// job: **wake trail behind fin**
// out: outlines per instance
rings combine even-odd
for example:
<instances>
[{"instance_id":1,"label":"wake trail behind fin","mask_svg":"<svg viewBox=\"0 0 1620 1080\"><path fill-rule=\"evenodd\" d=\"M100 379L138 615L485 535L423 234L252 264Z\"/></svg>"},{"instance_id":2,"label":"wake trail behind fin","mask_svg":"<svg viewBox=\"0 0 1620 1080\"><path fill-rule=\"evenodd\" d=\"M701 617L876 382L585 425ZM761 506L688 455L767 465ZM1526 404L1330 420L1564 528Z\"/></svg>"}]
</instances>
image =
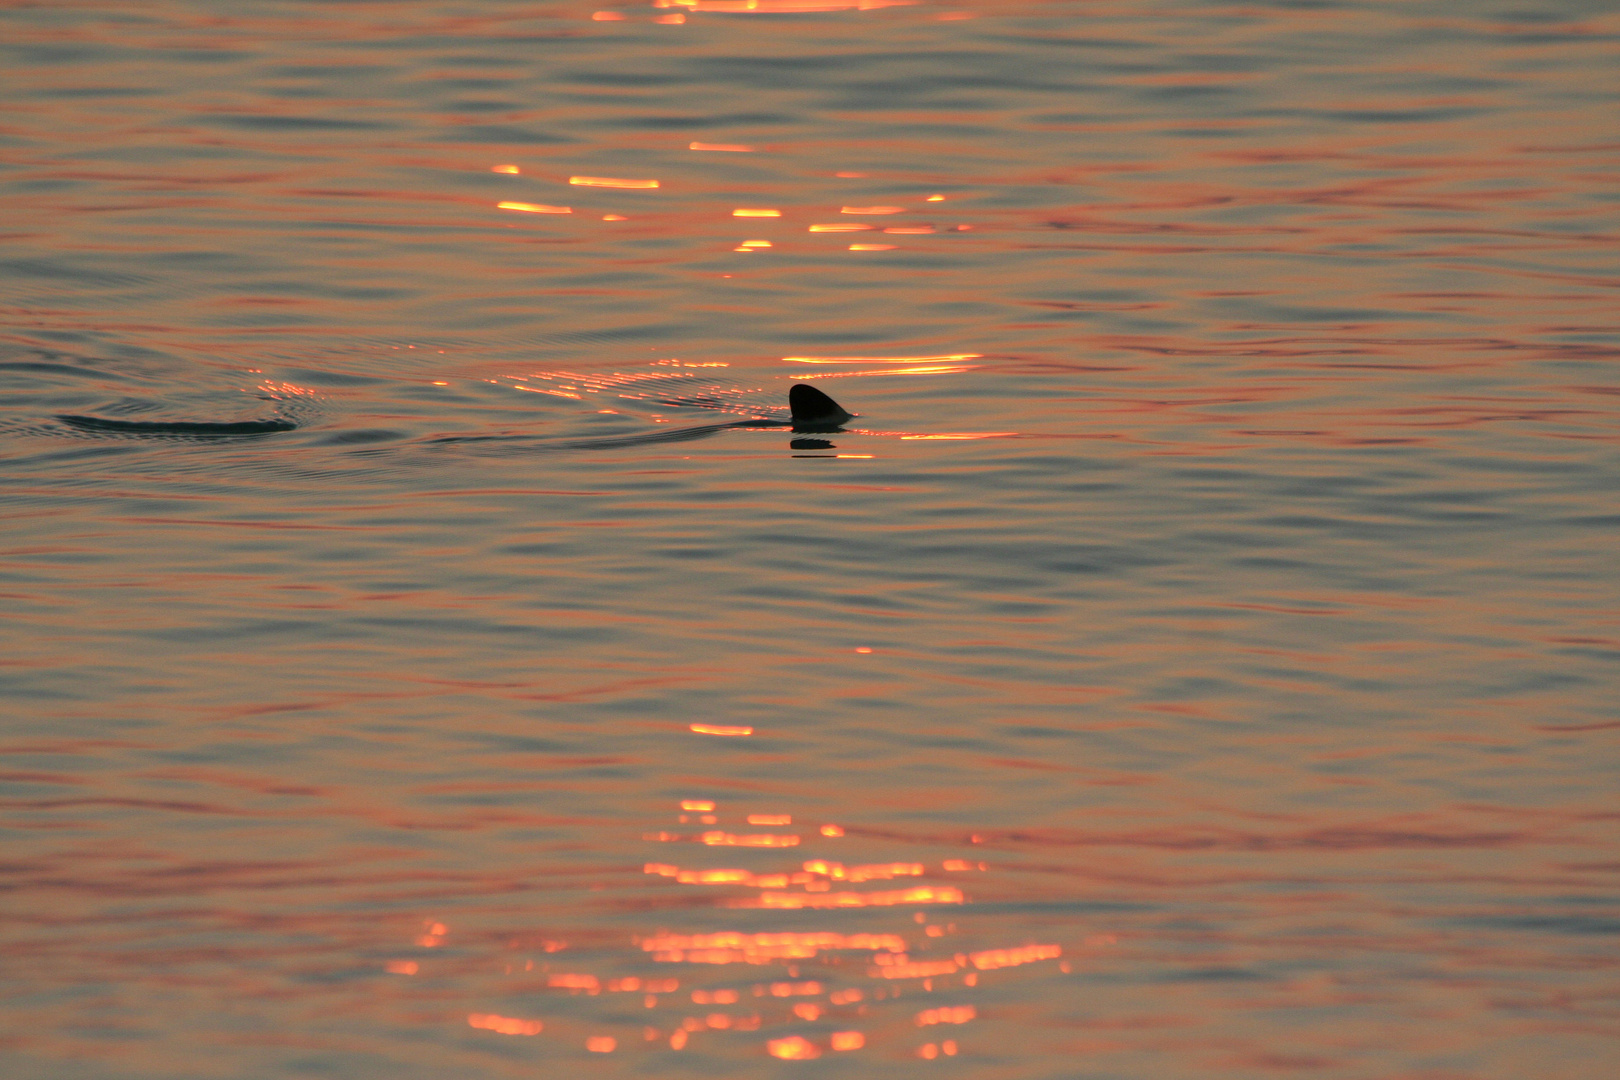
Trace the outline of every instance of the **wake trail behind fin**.
<instances>
[{"instance_id":1,"label":"wake trail behind fin","mask_svg":"<svg viewBox=\"0 0 1620 1080\"><path fill-rule=\"evenodd\" d=\"M258 435L294 430L298 425L291 420L277 419L231 422L137 421L123 421L83 415L60 414L55 418L80 430L107 433L162 436L171 435L198 437L234 437Z\"/></svg>"}]
</instances>

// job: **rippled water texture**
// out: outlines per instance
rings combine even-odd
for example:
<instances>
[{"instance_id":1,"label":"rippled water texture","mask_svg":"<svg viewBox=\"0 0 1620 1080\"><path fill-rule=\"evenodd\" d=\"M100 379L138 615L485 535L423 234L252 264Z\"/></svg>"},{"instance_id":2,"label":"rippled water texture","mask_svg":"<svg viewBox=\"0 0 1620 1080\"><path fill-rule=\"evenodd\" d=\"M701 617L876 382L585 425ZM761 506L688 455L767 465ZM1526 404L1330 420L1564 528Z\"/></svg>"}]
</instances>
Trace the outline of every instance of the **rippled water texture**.
<instances>
[{"instance_id":1,"label":"rippled water texture","mask_svg":"<svg viewBox=\"0 0 1620 1080\"><path fill-rule=\"evenodd\" d=\"M662 1076L1147 1080L1595 1080L1620 1074L1617 602L1617 14L1599 0L1224 2L661 0L656 4L67 0L1 6L0 382L3 993L0 1072L20 1080L463 1079ZM841 426L789 425L787 390L808 380L858 416Z\"/></svg>"}]
</instances>

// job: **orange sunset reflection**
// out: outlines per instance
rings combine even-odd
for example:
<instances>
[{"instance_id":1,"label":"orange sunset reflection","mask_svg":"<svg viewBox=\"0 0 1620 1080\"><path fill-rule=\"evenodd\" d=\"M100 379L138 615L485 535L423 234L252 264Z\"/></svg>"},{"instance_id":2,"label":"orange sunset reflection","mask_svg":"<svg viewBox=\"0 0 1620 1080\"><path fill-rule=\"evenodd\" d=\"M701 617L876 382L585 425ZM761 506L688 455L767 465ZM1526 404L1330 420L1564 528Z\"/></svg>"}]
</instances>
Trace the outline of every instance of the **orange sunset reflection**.
<instances>
[{"instance_id":1,"label":"orange sunset reflection","mask_svg":"<svg viewBox=\"0 0 1620 1080\"><path fill-rule=\"evenodd\" d=\"M815 13L857 10L861 11L900 6L913 6L923 0L654 0L654 8L680 8L690 11L731 13L736 14Z\"/></svg>"},{"instance_id":2,"label":"orange sunset reflection","mask_svg":"<svg viewBox=\"0 0 1620 1080\"><path fill-rule=\"evenodd\" d=\"M943 909L959 920L972 910L967 884L992 871L985 861L969 857L859 861L836 857L847 844L868 845L839 826L808 826L770 834L727 831L730 822L789 827L801 815L770 808L732 807L710 797L678 799L674 822L643 834L652 844L691 844L693 861L650 860L641 867L641 878L701 902L655 891L649 928L617 943L577 946L548 937L513 939L505 969L514 982L511 993L465 1013L467 1026L498 1036L539 1036L605 1053L667 1052L698 1048L796 1060L867 1051L923 1057L974 1053L972 1038L922 1041L932 1029L970 1030L984 1012L985 976L1016 979L1036 965L1063 961L1072 950L1057 942L978 941L955 922L934 918ZM705 863L702 852L718 847L754 849L753 865ZM632 1025L611 1004L626 998L639 999ZM430 936L442 941L453 933L446 921L429 921ZM813 843L827 849L793 857L779 850ZM574 999L572 1010L546 1007L557 994ZM1081 940L1086 949L1113 939L1094 933ZM692 928L676 929L656 925L677 917ZM840 912L838 925L816 925L832 911ZM592 999L602 999L605 1011L593 1013ZM725 926L730 917L752 922Z\"/></svg>"},{"instance_id":3,"label":"orange sunset reflection","mask_svg":"<svg viewBox=\"0 0 1620 1080\"><path fill-rule=\"evenodd\" d=\"M622 189L655 189L660 187L660 181L656 179L632 179L584 176L571 176L568 181L570 185L589 187L615 188Z\"/></svg>"}]
</instances>

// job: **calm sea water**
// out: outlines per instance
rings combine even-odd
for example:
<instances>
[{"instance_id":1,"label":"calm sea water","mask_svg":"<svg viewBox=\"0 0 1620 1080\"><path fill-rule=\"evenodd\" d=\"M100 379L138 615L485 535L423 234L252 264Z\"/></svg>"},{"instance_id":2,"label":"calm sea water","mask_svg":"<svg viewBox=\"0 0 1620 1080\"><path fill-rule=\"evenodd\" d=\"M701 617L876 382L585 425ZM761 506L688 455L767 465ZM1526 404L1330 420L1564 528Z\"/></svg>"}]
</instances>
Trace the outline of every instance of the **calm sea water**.
<instances>
[{"instance_id":1,"label":"calm sea water","mask_svg":"<svg viewBox=\"0 0 1620 1080\"><path fill-rule=\"evenodd\" d=\"M1604 1078L1620 1071L1617 343L1616 9L1600 0L1221 2L682 0L624 3L75 0L4 5L0 374L4 968L0 1069L27 1080L681 1076L1421 1080ZM807 379L859 415L836 433L725 425L784 416L787 389ZM291 429L252 437L87 428L62 414L153 425L283 419Z\"/></svg>"}]
</instances>

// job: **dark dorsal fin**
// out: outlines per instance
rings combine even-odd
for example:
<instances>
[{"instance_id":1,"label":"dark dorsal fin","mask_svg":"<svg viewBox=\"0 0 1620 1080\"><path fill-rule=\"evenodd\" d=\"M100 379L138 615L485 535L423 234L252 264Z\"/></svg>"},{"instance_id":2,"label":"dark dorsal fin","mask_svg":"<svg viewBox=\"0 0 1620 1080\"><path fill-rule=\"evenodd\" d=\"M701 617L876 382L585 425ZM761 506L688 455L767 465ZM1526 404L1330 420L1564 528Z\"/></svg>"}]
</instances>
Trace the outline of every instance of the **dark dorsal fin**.
<instances>
[{"instance_id":1,"label":"dark dorsal fin","mask_svg":"<svg viewBox=\"0 0 1620 1080\"><path fill-rule=\"evenodd\" d=\"M808 425L837 426L853 417L828 395L813 387L800 382L792 387L789 394L789 402L794 426Z\"/></svg>"},{"instance_id":2,"label":"dark dorsal fin","mask_svg":"<svg viewBox=\"0 0 1620 1080\"><path fill-rule=\"evenodd\" d=\"M127 421L80 415L62 414L56 418L81 430L135 435L209 437L233 437L257 435L293 430L297 426L292 420L276 419L235 422Z\"/></svg>"}]
</instances>

